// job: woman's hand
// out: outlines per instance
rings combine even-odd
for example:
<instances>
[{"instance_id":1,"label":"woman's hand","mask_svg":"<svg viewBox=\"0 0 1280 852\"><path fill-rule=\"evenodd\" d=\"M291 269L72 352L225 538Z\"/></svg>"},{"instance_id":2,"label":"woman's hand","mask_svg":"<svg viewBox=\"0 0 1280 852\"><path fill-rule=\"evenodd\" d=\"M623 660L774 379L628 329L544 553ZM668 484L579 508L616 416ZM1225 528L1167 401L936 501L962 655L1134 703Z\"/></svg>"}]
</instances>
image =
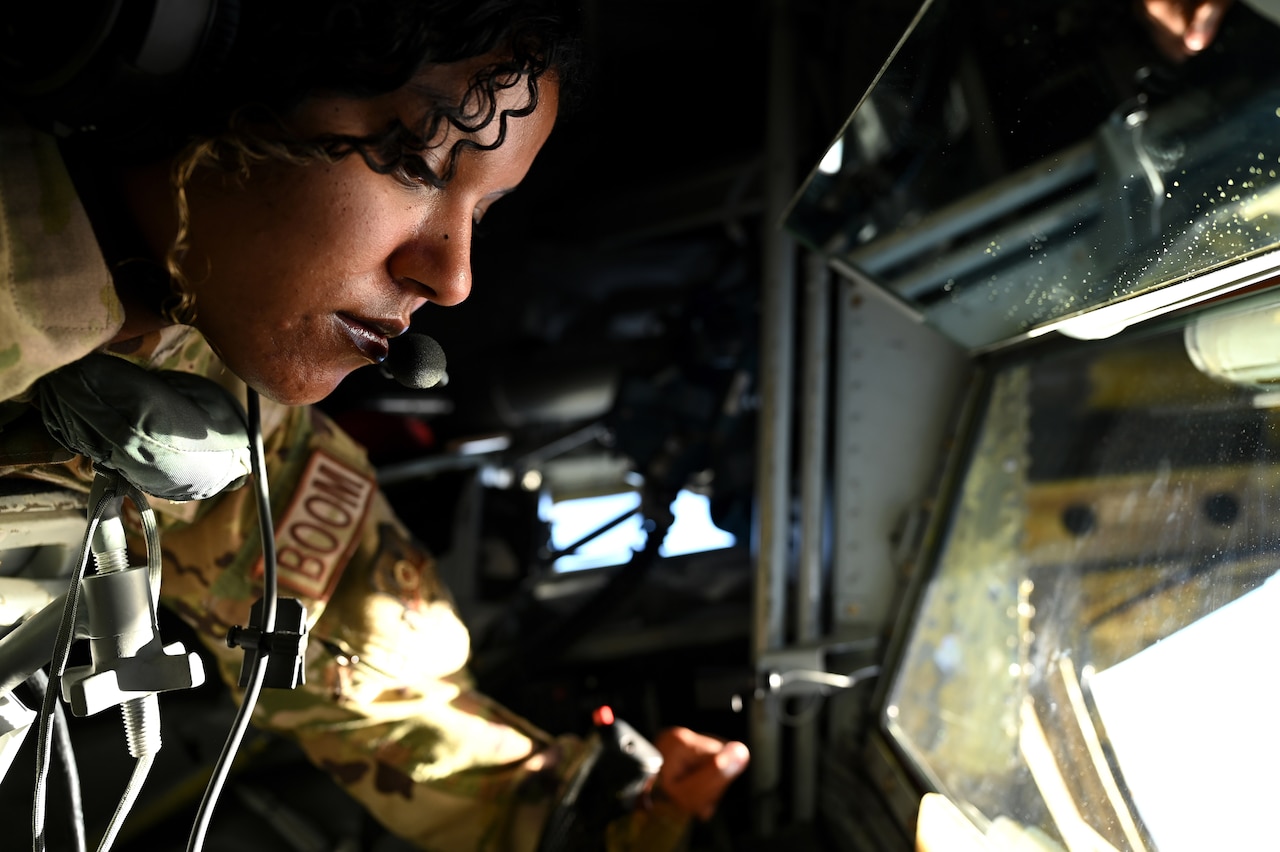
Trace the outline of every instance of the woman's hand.
<instances>
[{"instance_id":1,"label":"woman's hand","mask_svg":"<svg viewBox=\"0 0 1280 852\"><path fill-rule=\"evenodd\" d=\"M711 818L721 797L728 786L746 767L750 756L746 746L739 742L726 742L680 727L673 727L660 732L655 745L665 759L657 780L657 791L679 809L704 821Z\"/></svg>"}]
</instances>

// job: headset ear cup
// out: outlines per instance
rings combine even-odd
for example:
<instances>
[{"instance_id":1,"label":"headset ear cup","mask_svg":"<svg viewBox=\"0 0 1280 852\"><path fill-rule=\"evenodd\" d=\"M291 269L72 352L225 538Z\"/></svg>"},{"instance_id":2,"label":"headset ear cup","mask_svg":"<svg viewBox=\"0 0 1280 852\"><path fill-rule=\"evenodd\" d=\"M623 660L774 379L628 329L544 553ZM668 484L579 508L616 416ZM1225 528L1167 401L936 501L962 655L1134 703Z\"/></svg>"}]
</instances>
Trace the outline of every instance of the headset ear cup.
<instances>
[{"instance_id":1,"label":"headset ear cup","mask_svg":"<svg viewBox=\"0 0 1280 852\"><path fill-rule=\"evenodd\" d=\"M218 0L210 17L205 39L200 49L200 54L193 66L192 76L203 80L215 76L230 54L236 38L240 22L240 0Z\"/></svg>"},{"instance_id":2,"label":"headset ear cup","mask_svg":"<svg viewBox=\"0 0 1280 852\"><path fill-rule=\"evenodd\" d=\"M64 137L97 130L105 140L114 133L136 136L140 124L150 124L181 96L181 88L191 80L210 77L226 57L234 40L240 10L237 0L82 0L75 2L33 2L19 18L4 24L0 42L0 77L6 97L34 124Z\"/></svg>"},{"instance_id":3,"label":"headset ear cup","mask_svg":"<svg viewBox=\"0 0 1280 852\"><path fill-rule=\"evenodd\" d=\"M122 6L122 0L108 0L102 3L24 3L10 13L0 27L0 82L7 98L25 104L56 96L70 85L103 49L104 43L116 27ZM66 6L82 6L86 8L70 9Z\"/></svg>"}]
</instances>

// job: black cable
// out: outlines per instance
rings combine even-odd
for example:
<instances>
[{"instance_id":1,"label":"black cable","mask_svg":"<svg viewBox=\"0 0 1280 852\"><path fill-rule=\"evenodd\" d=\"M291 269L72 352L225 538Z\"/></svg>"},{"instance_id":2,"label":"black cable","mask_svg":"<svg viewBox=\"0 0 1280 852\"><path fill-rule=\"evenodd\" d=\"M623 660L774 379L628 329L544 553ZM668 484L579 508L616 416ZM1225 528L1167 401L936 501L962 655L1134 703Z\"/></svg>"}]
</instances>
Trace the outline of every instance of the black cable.
<instances>
[{"instance_id":1,"label":"black cable","mask_svg":"<svg viewBox=\"0 0 1280 852\"><path fill-rule=\"evenodd\" d=\"M55 703L54 720L56 750L61 760L68 799L74 846L77 852L84 852L87 846L85 818L78 764L70 734L69 722L62 703Z\"/></svg>"},{"instance_id":2,"label":"black cable","mask_svg":"<svg viewBox=\"0 0 1280 852\"><path fill-rule=\"evenodd\" d=\"M252 469L264 562L262 624L258 626L264 636L274 631L277 605L276 552L261 430L260 405L258 394L250 388L247 393L247 407ZM230 771L232 762L247 729L265 678L269 653L267 647L256 649L248 685L224 746L207 786L193 825L187 848L188 852L197 852L202 848L215 805Z\"/></svg>"},{"instance_id":3,"label":"black cable","mask_svg":"<svg viewBox=\"0 0 1280 852\"><path fill-rule=\"evenodd\" d=\"M263 621L261 625L264 635L274 631L277 611L277 556L265 463L265 455L261 430L259 396L254 390L248 389L248 409L250 428L251 463L255 485L256 506L261 533L264 564Z\"/></svg>"},{"instance_id":4,"label":"black cable","mask_svg":"<svg viewBox=\"0 0 1280 852\"><path fill-rule=\"evenodd\" d=\"M66 783L74 848L78 852L85 852L87 843L82 795L77 761L70 735L65 711L60 703L54 703L54 728L55 748L62 765L64 779ZM25 681L42 703L49 686L48 674L40 668Z\"/></svg>"}]
</instances>

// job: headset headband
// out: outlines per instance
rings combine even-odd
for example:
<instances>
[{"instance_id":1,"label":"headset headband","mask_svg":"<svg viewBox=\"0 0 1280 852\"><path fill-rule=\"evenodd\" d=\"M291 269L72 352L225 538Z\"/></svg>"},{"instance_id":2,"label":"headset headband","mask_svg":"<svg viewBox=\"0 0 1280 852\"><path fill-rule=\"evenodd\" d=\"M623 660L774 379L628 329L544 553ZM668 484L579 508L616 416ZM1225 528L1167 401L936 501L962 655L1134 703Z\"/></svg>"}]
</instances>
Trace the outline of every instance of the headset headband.
<instances>
[{"instance_id":1,"label":"headset headband","mask_svg":"<svg viewBox=\"0 0 1280 852\"><path fill-rule=\"evenodd\" d=\"M184 83L213 74L230 49L238 17L238 4L232 0L29 0L0 29L0 87L8 99L32 122L63 137L108 128L135 128L179 97Z\"/></svg>"}]
</instances>

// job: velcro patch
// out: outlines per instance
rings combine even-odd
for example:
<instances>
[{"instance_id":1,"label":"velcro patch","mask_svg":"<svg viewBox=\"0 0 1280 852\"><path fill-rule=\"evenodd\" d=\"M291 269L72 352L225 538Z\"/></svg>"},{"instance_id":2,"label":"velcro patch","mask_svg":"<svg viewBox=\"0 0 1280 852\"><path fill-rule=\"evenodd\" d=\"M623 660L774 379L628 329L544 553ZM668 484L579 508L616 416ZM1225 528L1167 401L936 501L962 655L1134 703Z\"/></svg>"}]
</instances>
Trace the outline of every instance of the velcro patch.
<instances>
[{"instance_id":1,"label":"velcro patch","mask_svg":"<svg viewBox=\"0 0 1280 852\"><path fill-rule=\"evenodd\" d=\"M277 573L280 586L311 599L327 600L357 544L361 527L375 491L374 480L318 450L312 456L288 508L276 526ZM261 576L264 564L260 557L254 574Z\"/></svg>"}]
</instances>

